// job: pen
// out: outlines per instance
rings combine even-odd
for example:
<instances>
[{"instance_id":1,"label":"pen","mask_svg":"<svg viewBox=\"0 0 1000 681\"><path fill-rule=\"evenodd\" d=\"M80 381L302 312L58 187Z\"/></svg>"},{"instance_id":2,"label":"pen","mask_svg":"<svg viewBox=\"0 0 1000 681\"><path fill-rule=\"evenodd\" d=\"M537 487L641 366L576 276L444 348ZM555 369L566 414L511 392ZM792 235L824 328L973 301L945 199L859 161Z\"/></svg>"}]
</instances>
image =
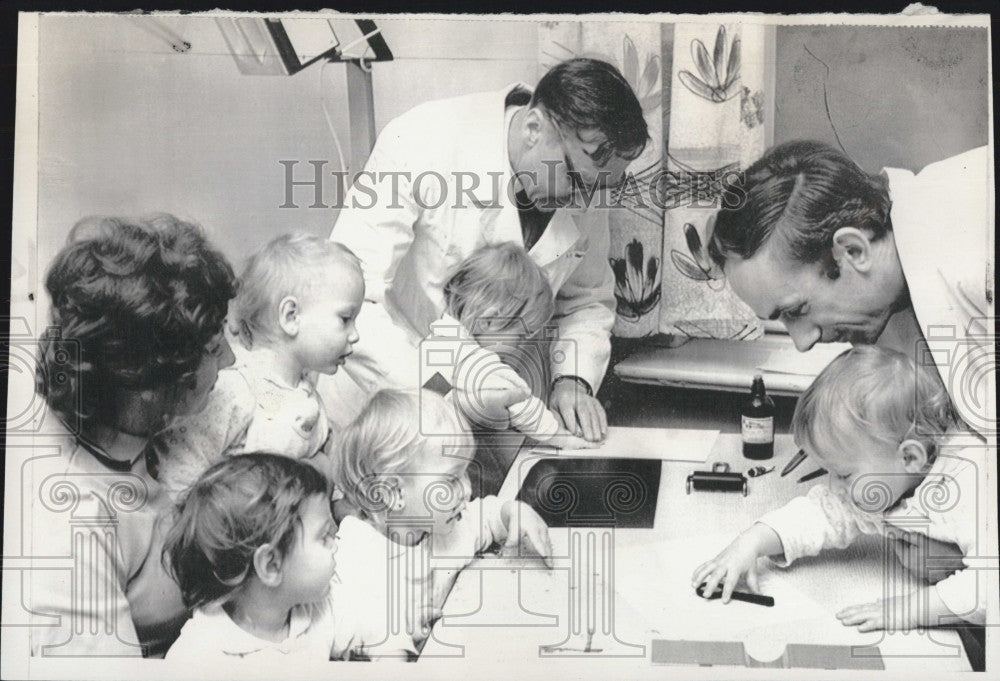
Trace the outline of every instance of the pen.
<instances>
[{"instance_id":1,"label":"pen","mask_svg":"<svg viewBox=\"0 0 1000 681\"><path fill-rule=\"evenodd\" d=\"M792 471L804 461L807 455L803 449L800 449L791 459L781 472L779 476L784 477Z\"/></svg>"},{"instance_id":2,"label":"pen","mask_svg":"<svg viewBox=\"0 0 1000 681\"><path fill-rule=\"evenodd\" d=\"M798 483L806 482L822 476L828 473L827 469L820 468L799 478Z\"/></svg>"}]
</instances>

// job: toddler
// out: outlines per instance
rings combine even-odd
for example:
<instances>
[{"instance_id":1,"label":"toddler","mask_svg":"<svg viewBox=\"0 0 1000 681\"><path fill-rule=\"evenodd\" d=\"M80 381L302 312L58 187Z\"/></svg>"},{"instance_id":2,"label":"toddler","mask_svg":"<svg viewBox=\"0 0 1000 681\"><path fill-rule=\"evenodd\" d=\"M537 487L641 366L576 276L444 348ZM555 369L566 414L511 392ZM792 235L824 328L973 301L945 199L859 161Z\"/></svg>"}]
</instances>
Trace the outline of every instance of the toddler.
<instances>
[{"instance_id":1,"label":"toddler","mask_svg":"<svg viewBox=\"0 0 1000 681\"><path fill-rule=\"evenodd\" d=\"M478 248L455 269L443 288L446 311L441 319L431 324L431 334L424 342L421 371L424 387L446 394L454 385L467 395L475 396L486 379L498 373L511 374L511 383L517 384L517 367L531 386L547 385L544 364L547 353L538 344L545 341L544 332L554 312L554 297L544 271L515 243L503 243ZM510 427L540 442L563 448L581 448L598 446L568 432L540 398L532 396L507 408L507 419L499 424L485 414L476 414L476 420L499 430ZM453 366L445 369L435 363L442 353L432 352L432 348L455 353Z\"/></svg>"},{"instance_id":2,"label":"toddler","mask_svg":"<svg viewBox=\"0 0 1000 681\"><path fill-rule=\"evenodd\" d=\"M762 517L716 557L695 569L693 585L705 584L705 594L711 594L721 583L723 601L727 601L740 578L757 591L756 563L759 556L770 556L783 566L828 548L844 548L865 533L900 537L918 532L937 542L956 544L964 555L963 568L934 585L927 585L910 593L844 609L836 614L843 624L865 631L933 626L965 620L978 624L984 623L987 586L977 579L978 570L968 569L971 557L977 556L977 507L979 478L986 470L983 450L974 439L957 431L952 405L933 368L917 366L903 354L873 346L857 346L836 358L799 399L792 421L796 442L829 473L829 484L814 485L807 494Z\"/></svg>"},{"instance_id":3,"label":"toddler","mask_svg":"<svg viewBox=\"0 0 1000 681\"><path fill-rule=\"evenodd\" d=\"M247 454L227 458L208 469L182 498L163 548L163 563L179 585L186 605L195 611L166 657L202 664L250 658L263 664L343 659L365 643L365 634L356 626L359 607L352 594L340 589L335 578L336 526L331 515L328 480L313 467L287 457L267 454Z\"/></svg>"},{"instance_id":4,"label":"toddler","mask_svg":"<svg viewBox=\"0 0 1000 681\"><path fill-rule=\"evenodd\" d=\"M546 524L530 506L514 500L502 502L494 496L472 499L467 470L474 448L472 436L450 403L432 391L381 390L374 395L356 420L345 428L339 441L335 480L356 513L342 519L339 531L338 573L344 586L374 596L376 604L382 602L389 580L388 573L408 582L394 591L402 597L408 592L415 594L408 602L420 602L419 619L405 623L416 640L426 637L460 569L495 543L511 548L521 543L548 562L552 551ZM426 435L427 431L451 435ZM389 568L395 560L398 569Z\"/></svg>"},{"instance_id":5,"label":"toddler","mask_svg":"<svg viewBox=\"0 0 1000 681\"><path fill-rule=\"evenodd\" d=\"M327 475L331 472L327 449L330 429L324 407L315 386L316 373L334 374L344 362L358 339L355 323L365 289L358 259L343 246L309 234L280 235L250 257L243 272L236 298L230 306L229 328L235 333L236 364L220 373L206 408L197 415L176 420L156 440L156 446L162 449L160 479L174 499L210 465L224 457L247 452L266 452L307 460Z\"/></svg>"}]
</instances>

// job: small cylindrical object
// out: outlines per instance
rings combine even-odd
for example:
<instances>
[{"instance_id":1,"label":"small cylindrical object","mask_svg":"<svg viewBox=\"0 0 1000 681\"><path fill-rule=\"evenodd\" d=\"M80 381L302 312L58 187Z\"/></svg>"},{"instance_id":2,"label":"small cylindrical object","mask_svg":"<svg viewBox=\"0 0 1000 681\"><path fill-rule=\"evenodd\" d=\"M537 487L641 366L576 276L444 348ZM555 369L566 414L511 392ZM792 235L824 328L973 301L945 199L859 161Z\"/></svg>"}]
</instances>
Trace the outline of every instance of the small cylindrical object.
<instances>
[{"instance_id":1,"label":"small cylindrical object","mask_svg":"<svg viewBox=\"0 0 1000 681\"><path fill-rule=\"evenodd\" d=\"M687 478L687 493L690 494L692 490L701 491L741 492L746 497L748 489L747 479L743 474L729 471L728 463L716 463L711 471L694 471Z\"/></svg>"}]
</instances>

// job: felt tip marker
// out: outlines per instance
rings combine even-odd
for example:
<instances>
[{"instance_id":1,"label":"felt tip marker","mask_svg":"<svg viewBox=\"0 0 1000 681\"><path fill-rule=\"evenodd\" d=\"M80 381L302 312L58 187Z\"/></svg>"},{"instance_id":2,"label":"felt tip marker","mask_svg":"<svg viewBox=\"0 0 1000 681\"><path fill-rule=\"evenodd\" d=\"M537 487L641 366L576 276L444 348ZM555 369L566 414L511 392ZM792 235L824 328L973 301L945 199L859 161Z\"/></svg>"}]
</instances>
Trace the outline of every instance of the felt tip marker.
<instances>
[{"instance_id":1,"label":"felt tip marker","mask_svg":"<svg viewBox=\"0 0 1000 681\"><path fill-rule=\"evenodd\" d=\"M768 607L773 607L775 602L773 597L746 592L736 591L731 592L731 599L763 606ZM712 600L721 598L722 590L721 586L717 586L716 589L709 598ZM704 591L705 583L695 589L699 596L704 597Z\"/></svg>"},{"instance_id":2,"label":"felt tip marker","mask_svg":"<svg viewBox=\"0 0 1000 681\"><path fill-rule=\"evenodd\" d=\"M785 467L781 470L780 476L783 477L791 472L804 461L807 456L804 450L800 449L791 459Z\"/></svg>"},{"instance_id":3,"label":"felt tip marker","mask_svg":"<svg viewBox=\"0 0 1000 681\"><path fill-rule=\"evenodd\" d=\"M820 468L801 477L797 482L800 483L807 482L827 474L828 472L826 469Z\"/></svg>"}]
</instances>

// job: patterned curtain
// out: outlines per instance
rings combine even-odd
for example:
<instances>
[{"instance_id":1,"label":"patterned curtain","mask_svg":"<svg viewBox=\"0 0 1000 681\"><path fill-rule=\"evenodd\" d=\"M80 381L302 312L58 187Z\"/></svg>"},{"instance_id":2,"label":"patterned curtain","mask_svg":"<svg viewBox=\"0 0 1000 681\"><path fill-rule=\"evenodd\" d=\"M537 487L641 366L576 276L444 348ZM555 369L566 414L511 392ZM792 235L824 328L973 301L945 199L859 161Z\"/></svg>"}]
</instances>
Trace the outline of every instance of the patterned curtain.
<instances>
[{"instance_id":1,"label":"patterned curtain","mask_svg":"<svg viewBox=\"0 0 1000 681\"><path fill-rule=\"evenodd\" d=\"M773 28L739 23L557 22L540 24L539 77L558 61L577 56L595 57L615 64L631 85L642 106L652 139L642 155L629 166L630 177L618 197L623 209L612 211L610 261L616 277L617 318L614 335L633 338L662 334L715 338L754 339L763 332L753 313L730 290L723 276L707 257L707 241L719 202L719 188L726 175L740 170L764 153L772 124Z\"/></svg>"}]
</instances>

